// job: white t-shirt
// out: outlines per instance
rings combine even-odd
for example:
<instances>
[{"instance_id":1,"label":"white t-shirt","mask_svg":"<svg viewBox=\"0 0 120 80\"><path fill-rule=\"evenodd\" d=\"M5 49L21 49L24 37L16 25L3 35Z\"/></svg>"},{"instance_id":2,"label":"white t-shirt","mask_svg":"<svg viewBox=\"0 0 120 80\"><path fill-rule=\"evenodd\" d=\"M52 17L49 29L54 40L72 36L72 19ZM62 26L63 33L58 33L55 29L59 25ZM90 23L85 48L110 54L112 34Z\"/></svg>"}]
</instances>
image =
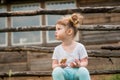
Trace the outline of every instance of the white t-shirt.
<instances>
[{"instance_id":1,"label":"white t-shirt","mask_svg":"<svg viewBox=\"0 0 120 80\"><path fill-rule=\"evenodd\" d=\"M68 53L63 49L62 45L57 45L59 46L55 47L54 52L52 58L53 59L57 59L60 63L61 59L66 58L67 59L66 64L69 65L70 65L70 63L74 61L76 59L82 59L86 57L88 57L87 52L83 44L79 43L78 42L72 53Z\"/></svg>"}]
</instances>

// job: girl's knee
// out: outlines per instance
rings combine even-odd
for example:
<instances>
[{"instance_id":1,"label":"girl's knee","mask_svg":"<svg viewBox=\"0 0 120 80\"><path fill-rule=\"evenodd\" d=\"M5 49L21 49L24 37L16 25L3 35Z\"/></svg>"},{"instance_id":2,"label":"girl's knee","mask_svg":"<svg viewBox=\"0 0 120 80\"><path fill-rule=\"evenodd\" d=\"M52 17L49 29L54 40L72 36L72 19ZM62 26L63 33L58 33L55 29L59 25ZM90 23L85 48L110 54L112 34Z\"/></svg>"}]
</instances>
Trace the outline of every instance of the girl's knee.
<instances>
[{"instance_id":1,"label":"girl's knee","mask_svg":"<svg viewBox=\"0 0 120 80\"><path fill-rule=\"evenodd\" d=\"M79 69L79 73L83 75L89 75L89 73L88 69L84 67L80 67Z\"/></svg>"},{"instance_id":2,"label":"girl's knee","mask_svg":"<svg viewBox=\"0 0 120 80\"><path fill-rule=\"evenodd\" d=\"M84 67L80 67L78 73L79 71L79 80L91 80L90 77L90 75L88 69Z\"/></svg>"},{"instance_id":3,"label":"girl's knee","mask_svg":"<svg viewBox=\"0 0 120 80\"><path fill-rule=\"evenodd\" d=\"M58 75L58 76L62 74L62 76L64 72L62 68L61 67L57 67L53 70L52 75L53 76L54 75Z\"/></svg>"}]
</instances>

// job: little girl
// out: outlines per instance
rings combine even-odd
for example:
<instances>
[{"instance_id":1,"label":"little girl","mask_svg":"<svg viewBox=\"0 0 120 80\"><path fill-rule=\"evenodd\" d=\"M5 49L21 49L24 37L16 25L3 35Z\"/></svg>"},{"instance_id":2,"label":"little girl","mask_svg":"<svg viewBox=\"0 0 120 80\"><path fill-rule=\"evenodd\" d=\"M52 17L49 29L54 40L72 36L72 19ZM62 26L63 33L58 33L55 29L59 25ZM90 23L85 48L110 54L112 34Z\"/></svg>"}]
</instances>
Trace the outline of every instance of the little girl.
<instances>
[{"instance_id":1,"label":"little girl","mask_svg":"<svg viewBox=\"0 0 120 80\"><path fill-rule=\"evenodd\" d=\"M72 15L68 17L68 16L61 19L57 21L56 25L56 29L55 36L57 40L61 40L62 42L61 44L56 47L55 48L52 58L53 59L52 66L53 70L52 74L53 80L90 80L90 77L89 72L86 67L88 63L88 56L85 48L82 44L75 41L74 38L77 33L77 29L80 25L81 22L83 18L83 16L77 13L76 13L72 14Z\"/></svg>"}]
</instances>

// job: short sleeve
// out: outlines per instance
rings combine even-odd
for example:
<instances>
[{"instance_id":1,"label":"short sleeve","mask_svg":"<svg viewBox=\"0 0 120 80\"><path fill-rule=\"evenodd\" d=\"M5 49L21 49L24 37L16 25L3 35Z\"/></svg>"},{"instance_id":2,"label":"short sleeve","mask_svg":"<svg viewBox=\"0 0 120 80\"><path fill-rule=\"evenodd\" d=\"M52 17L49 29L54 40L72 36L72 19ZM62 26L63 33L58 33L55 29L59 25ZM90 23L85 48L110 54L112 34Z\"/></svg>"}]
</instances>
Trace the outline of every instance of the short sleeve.
<instances>
[{"instance_id":1,"label":"short sleeve","mask_svg":"<svg viewBox=\"0 0 120 80\"><path fill-rule=\"evenodd\" d=\"M53 52L52 59L58 59L58 53L57 55L58 52L57 47L56 47Z\"/></svg>"},{"instance_id":2,"label":"short sleeve","mask_svg":"<svg viewBox=\"0 0 120 80\"><path fill-rule=\"evenodd\" d=\"M80 59L82 59L86 57L88 57L87 51L86 50L84 46L85 45L81 45L80 54Z\"/></svg>"}]
</instances>

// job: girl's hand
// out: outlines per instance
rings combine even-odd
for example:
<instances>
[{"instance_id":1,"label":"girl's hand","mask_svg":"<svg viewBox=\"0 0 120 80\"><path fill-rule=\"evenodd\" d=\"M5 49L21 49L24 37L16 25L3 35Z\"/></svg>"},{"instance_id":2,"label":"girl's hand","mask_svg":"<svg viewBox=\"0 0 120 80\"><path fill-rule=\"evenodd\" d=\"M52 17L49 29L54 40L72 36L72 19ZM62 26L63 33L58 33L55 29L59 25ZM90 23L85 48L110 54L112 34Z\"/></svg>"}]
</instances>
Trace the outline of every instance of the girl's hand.
<instances>
[{"instance_id":1,"label":"girl's hand","mask_svg":"<svg viewBox=\"0 0 120 80\"><path fill-rule=\"evenodd\" d=\"M75 62L71 62L70 64L70 68L71 66L72 68L76 67L76 63Z\"/></svg>"},{"instance_id":2,"label":"girl's hand","mask_svg":"<svg viewBox=\"0 0 120 80\"><path fill-rule=\"evenodd\" d=\"M68 65L65 63L60 63L59 65L60 67L64 68Z\"/></svg>"},{"instance_id":3,"label":"girl's hand","mask_svg":"<svg viewBox=\"0 0 120 80\"><path fill-rule=\"evenodd\" d=\"M75 62L71 62L70 65L72 68L79 67L80 65L80 61L77 59L75 59Z\"/></svg>"},{"instance_id":4,"label":"girl's hand","mask_svg":"<svg viewBox=\"0 0 120 80\"><path fill-rule=\"evenodd\" d=\"M75 59L75 62L79 68L80 65L80 60L79 59Z\"/></svg>"},{"instance_id":5,"label":"girl's hand","mask_svg":"<svg viewBox=\"0 0 120 80\"><path fill-rule=\"evenodd\" d=\"M60 61L59 66L63 68L67 66L66 62L67 60L68 59L64 58Z\"/></svg>"}]
</instances>

